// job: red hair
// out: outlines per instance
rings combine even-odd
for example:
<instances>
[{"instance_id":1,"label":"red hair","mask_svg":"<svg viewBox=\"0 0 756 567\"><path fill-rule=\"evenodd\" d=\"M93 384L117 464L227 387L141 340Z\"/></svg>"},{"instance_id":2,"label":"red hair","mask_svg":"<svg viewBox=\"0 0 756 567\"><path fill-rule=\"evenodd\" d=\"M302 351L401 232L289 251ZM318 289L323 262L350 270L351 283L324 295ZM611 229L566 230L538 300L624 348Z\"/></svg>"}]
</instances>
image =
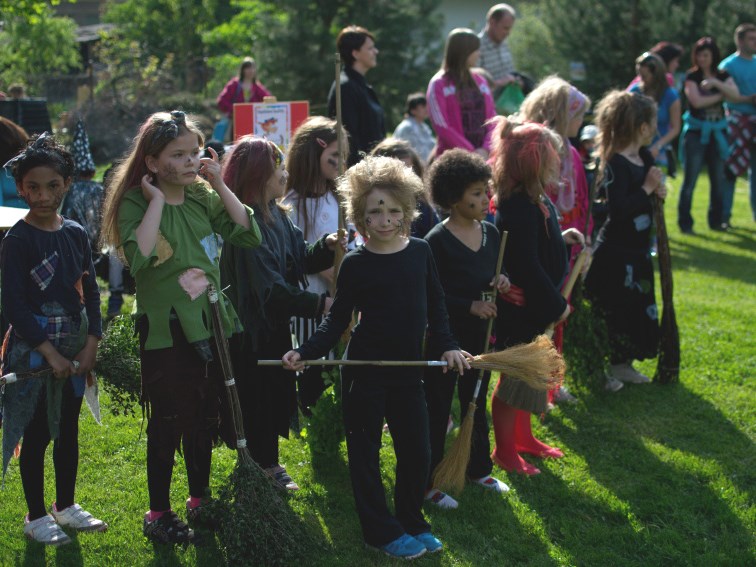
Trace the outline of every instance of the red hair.
<instances>
[{"instance_id":1,"label":"red hair","mask_svg":"<svg viewBox=\"0 0 756 567\"><path fill-rule=\"evenodd\" d=\"M272 142L266 139L250 135L246 135L240 138L230 153L225 157L222 173L223 180L226 184L242 203L252 207L256 206L262 215L264 221L271 221L269 209L264 201L265 187L277 167L283 159L283 155L279 148Z\"/></svg>"},{"instance_id":2,"label":"red hair","mask_svg":"<svg viewBox=\"0 0 756 567\"><path fill-rule=\"evenodd\" d=\"M546 186L558 181L559 176L561 140L558 135L545 126L535 123L517 124L510 130L507 118L502 118L496 129L500 132L501 144L496 156L493 177L497 192L499 203L520 192L526 193L533 202L538 202L545 191Z\"/></svg>"}]
</instances>

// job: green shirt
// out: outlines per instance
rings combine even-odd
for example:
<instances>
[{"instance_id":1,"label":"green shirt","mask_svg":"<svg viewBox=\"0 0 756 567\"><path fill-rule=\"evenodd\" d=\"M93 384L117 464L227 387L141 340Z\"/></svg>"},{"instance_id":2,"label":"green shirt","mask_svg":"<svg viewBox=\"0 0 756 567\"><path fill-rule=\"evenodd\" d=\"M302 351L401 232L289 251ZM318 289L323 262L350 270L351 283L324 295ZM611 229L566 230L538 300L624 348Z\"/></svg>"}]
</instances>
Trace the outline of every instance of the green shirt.
<instances>
[{"instance_id":1,"label":"green shirt","mask_svg":"<svg viewBox=\"0 0 756 567\"><path fill-rule=\"evenodd\" d=\"M140 188L133 188L124 195L119 211L118 220L124 254L136 283L136 314L148 316L149 328L145 346L147 350L166 348L173 346L169 325L171 312L175 311L187 340L191 343L210 338L211 314L207 294L195 290L203 288L202 275L220 291L219 255L221 250L216 233L226 241L240 247L252 248L261 244L261 235L252 210L245 206L250 220L250 228L246 229L231 219L217 193L200 182L185 187L185 201L179 205L164 204L160 224L157 244L148 256L142 255L137 244L136 231L146 212L148 205ZM226 298L219 302L226 334L242 331L236 312Z\"/></svg>"}]
</instances>

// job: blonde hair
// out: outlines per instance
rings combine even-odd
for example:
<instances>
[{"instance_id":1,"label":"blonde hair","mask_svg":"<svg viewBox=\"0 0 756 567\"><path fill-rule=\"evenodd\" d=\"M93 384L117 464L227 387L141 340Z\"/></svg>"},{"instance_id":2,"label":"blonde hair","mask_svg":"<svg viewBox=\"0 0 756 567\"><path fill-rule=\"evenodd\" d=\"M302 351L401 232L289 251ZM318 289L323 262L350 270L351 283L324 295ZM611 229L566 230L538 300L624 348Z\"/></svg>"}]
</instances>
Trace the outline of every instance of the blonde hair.
<instances>
[{"instance_id":1,"label":"blonde hair","mask_svg":"<svg viewBox=\"0 0 756 567\"><path fill-rule=\"evenodd\" d=\"M409 236L411 222L418 214L416 209L417 201L423 195L424 189L422 181L416 176L412 169L396 158L377 156L368 156L350 169L339 179L337 192L345 204L347 218L353 222L361 234L366 235L366 199L373 189L381 189L390 194L400 205L404 214L403 232L405 236Z\"/></svg>"},{"instance_id":2,"label":"blonde hair","mask_svg":"<svg viewBox=\"0 0 756 567\"><path fill-rule=\"evenodd\" d=\"M143 123L125 158L116 168L111 179L103 207L101 235L101 243L106 246L121 247L121 236L118 224L118 214L121 203L126 192L135 187L139 187L143 176L149 173L145 160L147 156L157 157L169 143L188 132L196 135L200 147L204 146L204 137L197 124L181 111L154 113Z\"/></svg>"}]
</instances>

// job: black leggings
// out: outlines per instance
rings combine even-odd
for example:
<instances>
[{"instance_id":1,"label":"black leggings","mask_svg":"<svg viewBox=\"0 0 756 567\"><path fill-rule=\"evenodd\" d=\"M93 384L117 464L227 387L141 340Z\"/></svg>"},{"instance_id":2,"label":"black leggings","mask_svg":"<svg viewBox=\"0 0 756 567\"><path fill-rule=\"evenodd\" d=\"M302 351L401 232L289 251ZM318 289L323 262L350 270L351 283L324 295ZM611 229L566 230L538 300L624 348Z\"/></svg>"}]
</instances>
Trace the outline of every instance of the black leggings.
<instances>
[{"instance_id":1,"label":"black leggings","mask_svg":"<svg viewBox=\"0 0 756 567\"><path fill-rule=\"evenodd\" d=\"M20 457L20 472L30 520L34 520L47 515L44 498L44 455L51 440L48 424L46 387L42 386L34 416L24 431L23 442ZM73 504L79 457L78 432L78 421L82 398L74 396L72 380L67 379L63 387L61 416L59 426L59 437L53 441L53 459L56 481L56 507L61 510Z\"/></svg>"}]
</instances>

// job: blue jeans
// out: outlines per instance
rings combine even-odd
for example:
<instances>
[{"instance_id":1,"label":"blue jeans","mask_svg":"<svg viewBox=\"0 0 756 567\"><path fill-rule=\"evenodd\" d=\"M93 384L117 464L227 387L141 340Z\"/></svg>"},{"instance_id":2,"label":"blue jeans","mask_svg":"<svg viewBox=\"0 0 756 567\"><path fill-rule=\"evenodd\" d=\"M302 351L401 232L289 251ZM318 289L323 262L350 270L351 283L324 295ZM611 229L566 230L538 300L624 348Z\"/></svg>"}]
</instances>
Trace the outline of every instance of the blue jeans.
<instances>
[{"instance_id":1,"label":"blue jeans","mask_svg":"<svg viewBox=\"0 0 756 567\"><path fill-rule=\"evenodd\" d=\"M691 215L691 208L693 193L700 172L705 162L707 166L710 184L710 197L707 217L710 228L719 228L724 221L722 195L725 182L724 173L724 163L720 156L716 141L712 135L706 145L701 143L701 130L688 130L682 142L685 157L684 176L678 206L678 224L681 230L689 230L693 228L694 221Z\"/></svg>"},{"instance_id":2,"label":"blue jeans","mask_svg":"<svg viewBox=\"0 0 756 567\"><path fill-rule=\"evenodd\" d=\"M725 175L723 186L722 199L722 221L726 223L730 221L734 198L734 194L736 179L729 176L731 175ZM756 144L751 143L750 166L748 171L749 189L749 195L752 217L756 222L756 176L754 176L754 170L756 167Z\"/></svg>"}]
</instances>

